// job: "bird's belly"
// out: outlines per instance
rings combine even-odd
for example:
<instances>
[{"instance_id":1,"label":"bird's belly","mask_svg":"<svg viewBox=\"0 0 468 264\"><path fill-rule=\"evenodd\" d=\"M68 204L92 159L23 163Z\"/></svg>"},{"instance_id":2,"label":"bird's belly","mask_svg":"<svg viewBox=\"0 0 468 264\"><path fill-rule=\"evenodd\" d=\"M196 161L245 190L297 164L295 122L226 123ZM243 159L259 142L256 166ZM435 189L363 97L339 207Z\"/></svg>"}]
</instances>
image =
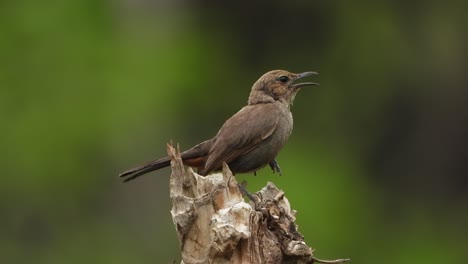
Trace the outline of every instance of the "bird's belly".
<instances>
[{"instance_id":1,"label":"bird's belly","mask_svg":"<svg viewBox=\"0 0 468 264\"><path fill-rule=\"evenodd\" d=\"M274 151L265 144L262 144L256 148L233 161L229 165L230 169L235 173L246 173L255 171L262 168L268 164L272 160L276 157L277 153L278 152Z\"/></svg>"}]
</instances>

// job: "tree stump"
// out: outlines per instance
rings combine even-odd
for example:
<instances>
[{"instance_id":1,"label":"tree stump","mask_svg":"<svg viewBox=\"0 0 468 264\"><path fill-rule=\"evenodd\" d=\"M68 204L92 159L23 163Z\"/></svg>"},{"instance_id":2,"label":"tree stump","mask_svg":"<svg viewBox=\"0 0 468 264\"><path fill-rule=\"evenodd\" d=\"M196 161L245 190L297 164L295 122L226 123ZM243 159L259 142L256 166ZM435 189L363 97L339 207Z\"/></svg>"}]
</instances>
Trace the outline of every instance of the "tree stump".
<instances>
[{"instance_id":1,"label":"tree stump","mask_svg":"<svg viewBox=\"0 0 468 264\"><path fill-rule=\"evenodd\" d=\"M168 154L171 158L170 195L173 205L171 212L173 220L181 246L182 264L226 263L233 264L284 263L337 263L349 261L346 259L341 259L329 261L319 260L313 256L313 250L305 243L302 235L298 232L295 222L295 211L291 210L290 205L283 192L270 182L257 193L251 194L247 192L239 185L226 164L224 164L222 173L211 174L205 177L197 174L190 168L185 168L180 157L180 153L168 144ZM250 204L244 201L243 194L247 195L250 199Z\"/></svg>"}]
</instances>

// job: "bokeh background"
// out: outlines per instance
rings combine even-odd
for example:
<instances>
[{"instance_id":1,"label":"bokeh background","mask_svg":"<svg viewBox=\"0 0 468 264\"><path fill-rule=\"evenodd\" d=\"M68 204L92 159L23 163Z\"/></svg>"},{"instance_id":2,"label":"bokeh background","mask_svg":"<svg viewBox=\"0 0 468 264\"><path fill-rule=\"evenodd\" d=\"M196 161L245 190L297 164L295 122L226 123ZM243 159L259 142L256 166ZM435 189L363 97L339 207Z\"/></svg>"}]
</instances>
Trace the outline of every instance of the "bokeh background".
<instances>
[{"instance_id":1,"label":"bokeh background","mask_svg":"<svg viewBox=\"0 0 468 264\"><path fill-rule=\"evenodd\" d=\"M1 169L0 200L0 263L169 263L180 260L178 244L169 211L171 206L168 189L169 168L124 185L115 177L120 171L165 154L165 144L172 139L185 149L214 135L223 122L245 104L253 82L266 71L279 68L297 72L313 70L321 73L313 79L322 86L301 91L292 109L295 119L295 131L278 158L283 171L281 178L266 168L256 175L238 175L239 181L246 179L252 192L272 181L284 190L296 211L300 230L319 258L351 257L354 263L466 263L468 256L468 106L468 66L467 1L255 1L119 0L115 1L69 0L65 1L5 1L0 4L0 151Z\"/></svg>"}]
</instances>

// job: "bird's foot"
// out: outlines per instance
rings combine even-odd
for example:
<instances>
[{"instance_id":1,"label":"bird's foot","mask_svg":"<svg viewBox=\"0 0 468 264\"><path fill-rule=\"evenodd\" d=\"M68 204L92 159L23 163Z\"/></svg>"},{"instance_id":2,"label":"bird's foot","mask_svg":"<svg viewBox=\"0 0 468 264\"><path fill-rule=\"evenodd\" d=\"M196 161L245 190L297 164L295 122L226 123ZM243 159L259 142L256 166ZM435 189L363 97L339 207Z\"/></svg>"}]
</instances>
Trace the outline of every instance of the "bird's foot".
<instances>
[{"instance_id":1,"label":"bird's foot","mask_svg":"<svg viewBox=\"0 0 468 264\"><path fill-rule=\"evenodd\" d=\"M279 163L275 160L273 160L269 162L269 165L270 167L273 171L273 173L277 172L281 177L282 175L281 169L279 165Z\"/></svg>"}]
</instances>

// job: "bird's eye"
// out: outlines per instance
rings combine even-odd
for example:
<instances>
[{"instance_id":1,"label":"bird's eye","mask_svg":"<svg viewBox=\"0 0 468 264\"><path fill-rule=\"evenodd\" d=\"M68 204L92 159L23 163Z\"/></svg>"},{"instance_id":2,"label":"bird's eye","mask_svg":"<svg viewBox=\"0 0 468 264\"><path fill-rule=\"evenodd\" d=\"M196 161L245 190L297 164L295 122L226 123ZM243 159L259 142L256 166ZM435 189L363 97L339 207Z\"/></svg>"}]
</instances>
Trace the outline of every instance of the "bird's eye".
<instances>
[{"instance_id":1,"label":"bird's eye","mask_svg":"<svg viewBox=\"0 0 468 264\"><path fill-rule=\"evenodd\" d=\"M285 83L290 79L286 76L281 76L277 79L280 81L284 83Z\"/></svg>"}]
</instances>

